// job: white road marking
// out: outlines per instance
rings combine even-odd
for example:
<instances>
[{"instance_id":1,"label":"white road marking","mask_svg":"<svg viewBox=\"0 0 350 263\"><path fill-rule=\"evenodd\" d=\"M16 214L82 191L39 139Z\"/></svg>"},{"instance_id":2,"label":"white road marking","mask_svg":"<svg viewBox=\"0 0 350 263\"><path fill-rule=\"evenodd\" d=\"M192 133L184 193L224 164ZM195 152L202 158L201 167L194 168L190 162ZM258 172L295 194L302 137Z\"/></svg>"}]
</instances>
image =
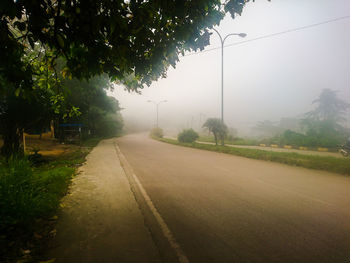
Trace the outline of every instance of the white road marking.
<instances>
[{"instance_id":1,"label":"white road marking","mask_svg":"<svg viewBox=\"0 0 350 263\"><path fill-rule=\"evenodd\" d=\"M183 250L182 250L180 246L175 239L169 228L160 214L155 207L151 199L133 171L132 167L131 166L128 162L127 160L120 150L117 144L115 142L115 147L120 158L122 162L127 168L130 172L147 204L157 221L164 235L167 239L174 250L177 256L180 263L189 263L189 261Z\"/></svg>"}]
</instances>

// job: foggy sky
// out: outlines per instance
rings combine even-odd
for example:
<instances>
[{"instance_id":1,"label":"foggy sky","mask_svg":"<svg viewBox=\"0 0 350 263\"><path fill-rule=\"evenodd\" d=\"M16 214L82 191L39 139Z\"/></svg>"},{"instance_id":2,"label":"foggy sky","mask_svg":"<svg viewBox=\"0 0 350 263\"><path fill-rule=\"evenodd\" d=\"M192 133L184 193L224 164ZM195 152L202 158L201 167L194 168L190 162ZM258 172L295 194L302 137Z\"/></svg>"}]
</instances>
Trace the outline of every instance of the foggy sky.
<instances>
[{"instance_id":1,"label":"foggy sky","mask_svg":"<svg viewBox=\"0 0 350 263\"><path fill-rule=\"evenodd\" d=\"M312 103L324 88L338 90L341 98L350 102L350 30L350 19L344 19L332 23L225 48L224 55L224 118L228 126L237 128L242 136L259 121L268 120L277 121L283 117L299 117L313 108ZM220 117L221 105L221 51L218 49L213 51L192 53L181 58L175 69L169 68L167 78L159 80L143 90L141 95L127 92L121 87L116 87L112 94L121 104L124 109L122 114L127 125L136 123L140 126L153 127L156 118L155 106L146 100L169 100L159 106L159 123L161 127L178 131L191 125L196 129L199 125L200 114L210 117ZM248 3L241 16L233 20L228 15L216 29L223 35L242 32L249 34L245 39L234 36L228 38L225 45L316 23L344 16L350 15L350 0L274 0L270 1L258 0L254 3ZM220 43L217 35L213 32L210 43L206 50L219 47Z\"/></svg>"}]
</instances>

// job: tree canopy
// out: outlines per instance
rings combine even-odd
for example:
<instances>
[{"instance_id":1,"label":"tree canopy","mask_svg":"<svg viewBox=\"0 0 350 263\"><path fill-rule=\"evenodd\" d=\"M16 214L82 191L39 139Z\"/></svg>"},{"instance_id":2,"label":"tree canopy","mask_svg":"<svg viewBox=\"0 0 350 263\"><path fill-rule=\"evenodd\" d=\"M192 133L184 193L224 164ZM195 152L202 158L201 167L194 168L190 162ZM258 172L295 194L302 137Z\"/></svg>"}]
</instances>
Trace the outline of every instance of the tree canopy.
<instances>
[{"instance_id":1,"label":"tree canopy","mask_svg":"<svg viewBox=\"0 0 350 263\"><path fill-rule=\"evenodd\" d=\"M0 5L0 78L19 85L31 81L31 67L21 59L26 49L39 45L44 49L52 50L54 58L65 57L64 73L80 78L86 78L106 72L114 80L118 80L126 85L130 89L135 90L145 84L149 85L152 81L164 76L169 65L175 66L178 59L178 54L186 51L202 49L209 44L209 28L219 24L227 11L233 16L241 14L244 4L250 0L227 0L222 4L220 0L152 0L148 1L140 0L55 0L51 1L41 0L36 1L28 0L15 1L11 0L1 0Z\"/></svg>"},{"instance_id":2,"label":"tree canopy","mask_svg":"<svg viewBox=\"0 0 350 263\"><path fill-rule=\"evenodd\" d=\"M314 104L317 104L317 107L311 112L307 113L307 117L312 119L322 121L330 121L339 122L344 120L344 115L347 109L349 108L350 104L341 99L337 97L337 91L329 89L324 89L316 100L313 101Z\"/></svg>"},{"instance_id":3,"label":"tree canopy","mask_svg":"<svg viewBox=\"0 0 350 263\"><path fill-rule=\"evenodd\" d=\"M95 76L105 74L113 81L117 81L131 90L137 91L160 77L164 77L169 66L176 66L179 54L189 51L201 50L209 44L210 28L220 23L227 12L233 17L242 13L243 6L250 0L227 0L223 3L219 0L46 0L1 0L0 5L0 122L4 131L4 148L7 155L19 150L20 138L29 120L24 113L28 113L31 123L49 119L43 114L73 118L78 112L78 108L68 103L60 81L65 78L90 79ZM40 103L43 108L36 111L42 114L29 114L29 108ZM100 117L109 111L97 111ZM19 114L15 115L12 109L17 109ZM17 116L16 121L11 121L12 116ZM11 107L18 104L23 107ZM84 85L90 92L89 85Z\"/></svg>"}]
</instances>

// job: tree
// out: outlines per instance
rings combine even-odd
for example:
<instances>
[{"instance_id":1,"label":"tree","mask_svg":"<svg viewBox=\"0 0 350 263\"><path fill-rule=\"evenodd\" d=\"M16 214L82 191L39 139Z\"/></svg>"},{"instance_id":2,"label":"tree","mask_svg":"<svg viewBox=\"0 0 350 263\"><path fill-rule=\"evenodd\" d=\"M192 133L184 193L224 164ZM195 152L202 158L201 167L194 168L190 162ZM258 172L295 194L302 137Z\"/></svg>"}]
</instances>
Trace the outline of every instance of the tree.
<instances>
[{"instance_id":1,"label":"tree","mask_svg":"<svg viewBox=\"0 0 350 263\"><path fill-rule=\"evenodd\" d=\"M325 89L321 92L320 97L312 102L318 104L315 110L311 111L312 112L307 113L307 117L314 120L325 121L332 121L338 123L344 120L344 115L347 109L349 108L350 104L337 97L337 91L329 89Z\"/></svg>"},{"instance_id":2,"label":"tree","mask_svg":"<svg viewBox=\"0 0 350 263\"><path fill-rule=\"evenodd\" d=\"M10 72L8 68L17 65L22 65L20 58L27 44L34 48L36 42L46 49L50 49L57 57L65 57L65 71L79 78L83 77L87 78L106 72L113 80L117 79L132 89L138 89L144 84L150 85L152 81L166 75L166 71L169 65L175 67L180 52L202 49L209 44L209 28L219 24L224 15L229 12L232 17L242 13L243 6L250 0L228 0L223 4L218 0L179 0L152 1L134 0L127 1L95 0L78 1L66 0L49 1L41 0L36 1L26 0L20 1L4 0L0 2L0 39L2 44L0 48L0 76Z\"/></svg>"},{"instance_id":3,"label":"tree","mask_svg":"<svg viewBox=\"0 0 350 263\"><path fill-rule=\"evenodd\" d=\"M60 74L69 78L88 79L94 76L106 73L112 81L118 81L129 89L137 91L145 85L150 85L152 81L165 76L169 65L175 67L179 54L188 51L202 49L209 44L210 28L219 24L224 15L229 12L232 17L242 13L243 6L250 0L228 0L223 4L218 0L167 0L161 1L125 0L76 0L39 1L25 0L19 1L1 0L0 5L0 98L4 104L12 94L28 101L35 91L34 87L38 71L34 64L39 58L46 57L44 69L48 69L54 73L49 75L57 80ZM23 130L23 123L17 123L13 122L8 130L17 131L18 137L5 136L6 144L19 145L20 135ZM55 90L50 101L56 112L63 107L57 104L65 105L59 90ZM63 58L62 69L57 73L57 60ZM31 59L26 59L32 55L39 49L39 55ZM11 149L15 152L19 150L17 146ZM21 111L28 111L26 107Z\"/></svg>"},{"instance_id":4,"label":"tree","mask_svg":"<svg viewBox=\"0 0 350 263\"><path fill-rule=\"evenodd\" d=\"M305 118L301 122L303 128L308 136L316 138L318 142L325 142L332 147L336 147L336 145L341 143L348 135L346 130L340 123L345 120L344 115L350 104L337 97L337 92L333 90L328 89L324 89L321 93L319 97L312 102L317 104L316 108L312 111L307 113Z\"/></svg>"},{"instance_id":5,"label":"tree","mask_svg":"<svg viewBox=\"0 0 350 263\"><path fill-rule=\"evenodd\" d=\"M210 118L206 120L206 121L203 125L203 127L208 129L209 131L209 132L213 133L216 145L218 144L218 140L221 140L223 146L224 144L224 140L227 134L228 128L227 130L227 126L223 123L221 119L215 118Z\"/></svg>"},{"instance_id":6,"label":"tree","mask_svg":"<svg viewBox=\"0 0 350 263\"><path fill-rule=\"evenodd\" d=\"M4 144L1 150L2 154L8 157L14 154L19 155L23 154L22 142L23 132L28 131L39 133L49 126L50 121L60 114L66 116L74 116L78 113L75 107L65 103L61 84L55 73L55 69L50 66L50 53L45 53L35 48L23 57L24 61L27 61L32 76L30 81L26 82L18 82L18 86L13 82L8 82L5 78L0 79L0 86L5 86L0 95L0 132L3 136Z\"/></svg>"},{"instance_id":7,"label":"tree","mask_svg":"<svg viewBox=\"0 0 350 263\"><path fill-rule=\"evenodd\" d=\"M64 122L83 123L85 132L90 131L90 134L94 136L114 136L122 131L123 122L120 113L119 113L121 109L118 101L114 98L107 95L106 91L110 86L110 82L106 76L99 77L94 77L88 81L84 80L72 79L73 80L66 79L62 80L62 86L64 87L65 95L64 93L66 104L73 105L78 108L81 115L70 118L65 118L61 115L59 118L59 122Z\"/></svg>"}]
</instances>

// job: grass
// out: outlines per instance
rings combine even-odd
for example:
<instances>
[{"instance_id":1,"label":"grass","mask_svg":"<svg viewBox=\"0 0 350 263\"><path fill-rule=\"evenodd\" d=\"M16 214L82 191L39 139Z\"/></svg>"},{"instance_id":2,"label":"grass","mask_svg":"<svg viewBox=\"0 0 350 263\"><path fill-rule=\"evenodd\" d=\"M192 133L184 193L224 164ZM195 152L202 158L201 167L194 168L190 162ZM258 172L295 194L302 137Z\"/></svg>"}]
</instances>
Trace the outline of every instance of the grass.
<instances>
[{"instance_id":1,"label":"grass","mask_svg":"<svg viewBox=\"0 0 350 263\"><path fill-rule=\"evenodd\" d=\"M17 159L11 159L5 163L5 159L0 159L0 262L15 262L19 260L22 262L38 262L41 255L46 249L49 241L55 233L54 229L57 217L56 214L62 197L67 193L70 182L76 171L76 167L85 162L85 158L92 148L97 145L102 138L93 138L83 142L81 147L76 151L40 162L39 166L34 166L27 158Z\"/></svg>"},{"instance_id":2,"label":"grass","mask_svg":"<svg viewBox=\"0 0 350 263\"><path fill-rule=\"evenodd\" d=\"M254 149L237 148L233 147L225 146L218 146L206 144L194 143L181 143L173 139L162 138L157 140L168 143L187 147L218 152L240 156L253 159L269 161L312 169L322 170L336 173L350 175L350 160L346 158L338 158L330 156L305 155L297 153L277 152Z\"/></svg>"},{"instance_id":3,"label":"grass","mask_svg":"<svg viewBox=\"0 0 350 263\"><path fill-rule=\"evenodd\" d=\"M259 141L254 139L242 138L236 138L232 140L229 139L225 139L225 143L228 144L237 145L241 145L254 146L259 145ZM198 141L204 142L208 142L215 143L213 136L200 136L198 139Z\"/></svg>"}]
</instances>

